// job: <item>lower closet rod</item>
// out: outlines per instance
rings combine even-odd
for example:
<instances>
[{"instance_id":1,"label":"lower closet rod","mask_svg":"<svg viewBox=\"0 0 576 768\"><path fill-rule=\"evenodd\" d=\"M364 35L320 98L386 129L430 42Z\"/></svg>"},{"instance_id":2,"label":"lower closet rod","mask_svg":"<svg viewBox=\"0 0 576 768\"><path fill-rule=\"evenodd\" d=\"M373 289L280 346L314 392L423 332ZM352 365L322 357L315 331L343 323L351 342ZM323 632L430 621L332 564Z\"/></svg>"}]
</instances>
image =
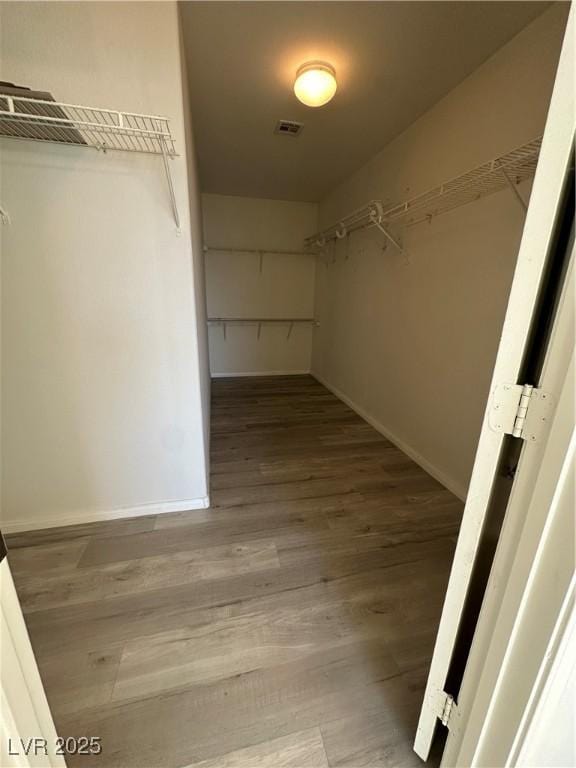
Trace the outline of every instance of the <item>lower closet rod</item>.
<instances>
[{"instance_id":1,"label":"lower closet rod","mask_svg":"<svg viewBox=\"0 0 576 768\"><path fill-rule=\"evenodd\" d=\"M212 317L207 319L208 324L222 326L224 339L226 340L226 329L228 324L249 325L257 325L257 338L260 339L262 324L281 324L288 325L287 340L291 337L294 324L309 324L317 326L320 324L313 318L218 318Z\"/></svg>"},{"instance_id":2,"label":"lower closet rod","mask_svg":"<svg viewBox=\"0 0 576 768\"><path fill-rule=\"evenodd\" d=\"M220 317L209 317L206 322L213 323L291 323L318 323L314 318L256 318L252 317L248 318Z\"/></svg>"}]
</instances>

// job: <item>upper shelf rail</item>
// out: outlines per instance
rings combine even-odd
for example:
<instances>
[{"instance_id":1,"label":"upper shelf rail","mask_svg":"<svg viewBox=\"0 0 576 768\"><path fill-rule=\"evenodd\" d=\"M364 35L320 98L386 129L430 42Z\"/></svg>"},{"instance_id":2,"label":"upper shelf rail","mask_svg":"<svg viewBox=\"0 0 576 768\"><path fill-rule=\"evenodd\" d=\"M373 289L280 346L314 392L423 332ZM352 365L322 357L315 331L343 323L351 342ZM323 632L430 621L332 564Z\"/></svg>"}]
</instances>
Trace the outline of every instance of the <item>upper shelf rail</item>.
<instances>
[{"instance_id":1,"label":"upper shelf rail","mask_svg":"<svg viewBox=\"0 0 576 768\"><path fill-rule=\"evenodd\" d=\"M376 225L401 250L401 246L395 237L391 236L390 225L400 224L406 227L429 221L434 217L450 211L508 187L512 188L517 198L525 209L526 205L517 188L518 184L532 177L536 169L542 138L538 138L436 187L399 204L386 208L381 200L374 200L340 220L338 223L306 239L305 248L321 247L328 241L342 238L355 230Z\"/></svg>"},{"instance_id":2,"label":"upper shelf rail","mask_svg":"<svg viewBox=\"0 0 576 768\"><path fill-rule=\"evenodd\" d=\"M388 209L384 212L383 217L388 223L404 220L408 226L427 221L432 217L449 211L509 187L511 183L516 186L535 174L541 143L540 138L438 186L401 204Z\"/></svg>"}]
</instances>

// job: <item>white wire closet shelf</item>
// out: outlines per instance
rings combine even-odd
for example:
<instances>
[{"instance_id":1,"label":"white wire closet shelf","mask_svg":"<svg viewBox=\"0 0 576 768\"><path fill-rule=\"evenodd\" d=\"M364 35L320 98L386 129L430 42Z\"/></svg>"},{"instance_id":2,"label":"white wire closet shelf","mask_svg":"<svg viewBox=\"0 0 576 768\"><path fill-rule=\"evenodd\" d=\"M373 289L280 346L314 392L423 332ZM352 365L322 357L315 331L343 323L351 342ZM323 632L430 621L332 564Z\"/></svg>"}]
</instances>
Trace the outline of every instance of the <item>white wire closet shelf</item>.
<instances>
[{"instance_id":1,"label":"white wire closet shelf","mask_svg":"<svg viewBox=\"0 0 576 768\"><path fill-rule=\"evenodd\" d=\"M7 137L87 146L105 151L114 150L159 154L176 155L168 119L164 117L117 111L0 93L0 134Z\"/></svg>"},{"instance_id":2,"label":"white wire closet shelf","mask_svg":"<svg viewBox=\"0 0 576 768\"><path fill-rule=\"evenodd\" d=\"M268 324L273 325L284 325L288 326L286 338L290 338L295 325L307 325L318 326L319 324L315 318L272 318L254 317L250 318L230 317L209 317L207 320L208 325L218 325L222 327L223 333L223 337L226 341L227 336L226 331L228 325L253 325L257 327L257 338L260 339L262 325Z\"/></svg>"},{"instance_id":3,"label":"white wire closet shelf","mask_svg":"<svg viewBox=\"0 0 576 768\"><path fill-rule=\"evenodd\" d=\"M403 250L399 240L391 233L390 225L413 226L507 188L512 189L516 198L525 210L526 204L517 188L520 183L533 177L536 170L541 143L540 137L436 187L401 203L386 208L381 200L374 200L343 218L336 224L306 239L304 244L307 249L325 245L329 241L343 238L355 230L373 226L377 226L398 249Z\"/></svg>"},{"instance_id":4,"label":"white wire closet shelf","mask_svg":"<svg viewBox=\"0 0 576 768\"><path fill-rule=\"evenodd\" d=\"M206 321L210 324L292 324L296 324L300 323L305 324L317 324L316 318L258 318L254 317L250 318L230 317L209 317Z\"/></svg>"},{"instance_id":5,"label":"white wire closet shelf","mask_svg":"<svg viewBox=\"0 0 576 768\"><path fill-rule=\"evenodd\" d=\"M300 256L308 256L313 255L308 251L300 251L296 250L260 248L259 249L253 248L223 247L205 246L204 247L204 252L209 253L231 254L234 253L240 254L273 255Z\"/></svg>"},{"instance_id":6,"label":"white wire closet shelf","mask_svg":"<svg viewBox=\"0 0 576 768\"><path fill-rule=\"evenodd\" d=\"M177 227L179 227L179 218L168 160L177 156L168 118L154 115L139 114L86 106L75 105L48 100L4 93L0 91L0 137L86 147L103 151L115 151L150 154L162 156L167 177L173 212Z\"/></svg>"}]
</instances>

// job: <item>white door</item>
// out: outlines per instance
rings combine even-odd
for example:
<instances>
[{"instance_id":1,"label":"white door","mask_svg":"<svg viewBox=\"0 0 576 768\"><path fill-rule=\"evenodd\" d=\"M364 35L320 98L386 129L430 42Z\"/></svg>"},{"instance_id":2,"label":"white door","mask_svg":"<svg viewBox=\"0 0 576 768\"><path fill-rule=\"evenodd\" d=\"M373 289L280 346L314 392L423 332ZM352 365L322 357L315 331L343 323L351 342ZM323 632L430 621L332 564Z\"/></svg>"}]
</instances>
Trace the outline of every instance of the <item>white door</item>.
<instances>
[{"instance_id":1,"label":"white door","mask_svg":"<svg viewBox=\"0 0 576 768\"><path fill-rule=\"evenodd\" d=\"M26 768L33 766L56 768L65 768L64 758L58 754L59 750L55 728L36 663L7 560L0 536L0 556L4 556L0 564L0 765L4 768Z\"/></svg>"},{"instance_id":2,"label":"white door","mask_svg":"<svg viewBox=\"0 0 576 768\"><path fill-rule=\"evenodd\" d=\"M547 433L541 440L528 443L520 461L460 688L457 706L450 719L442 763L447 768L458 766L574 766L574 713L576 709L576 693L570 671L571 664L576 664L576 649L561 651L567 645L576 588L575 565L576 408L575 387L576 286L574 282L575 245L572 231L566 275L539 383L540 389L553 394L555 404Z\"/></svg>"},{"instance_id":3,"label":"white door","mask_svg":"<svg viewBox=\"0 0 576 768\"><path fill-rule=\"evenodd\" d=\"M573 190L568 189L574 142L574 9L570 14L520 248L471 480L418 726L414 748L422 759L427 760L438 720L447 722L451 709L457 709L458 691L453 678L454 666L459 667L460 681L466 666L466 649L474 630L474 609L468 610L477 598L478 584L486 586L487 577L482 577L482 567L486 565L486 535L490 527L490 512L498 502L502 483L498 478L506 452L516 452L518 472L522 466L522 455L531 444L545 440L545 431L554 414L555 402L554 393L542 392L539 375L526 375L528 356L543 352L549 340L534 327L544 328L542 310L544 297L561 288L561 277L558 271L558 250L562 217L567 205L573 205ZM523 424L524 406L528 404L528 415ZM534 390L522 387L534 384Z\"/></svg>"}]
</instances>

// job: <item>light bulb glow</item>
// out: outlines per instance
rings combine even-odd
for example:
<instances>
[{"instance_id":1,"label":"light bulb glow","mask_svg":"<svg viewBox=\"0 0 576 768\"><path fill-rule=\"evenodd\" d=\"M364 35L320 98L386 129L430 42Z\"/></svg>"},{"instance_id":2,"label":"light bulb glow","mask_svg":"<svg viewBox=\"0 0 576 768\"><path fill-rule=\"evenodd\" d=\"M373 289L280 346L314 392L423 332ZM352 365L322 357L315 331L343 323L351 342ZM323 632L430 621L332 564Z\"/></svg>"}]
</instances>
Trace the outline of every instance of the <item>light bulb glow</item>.
<instances>
[{"instance_id":1,"label":"light bulb glow","mask_svg":"<svg viewBox=\"0 0 576 768\"><path fill-rule=\"evenodd\" d=\"M306 105L312 107L319 107L329 102L333 97L337 89L337 84L334 70L330 65L320 62L310 62L299 68L294 85L294 91L297 98Z\"/></svg>"}]
</instances>

